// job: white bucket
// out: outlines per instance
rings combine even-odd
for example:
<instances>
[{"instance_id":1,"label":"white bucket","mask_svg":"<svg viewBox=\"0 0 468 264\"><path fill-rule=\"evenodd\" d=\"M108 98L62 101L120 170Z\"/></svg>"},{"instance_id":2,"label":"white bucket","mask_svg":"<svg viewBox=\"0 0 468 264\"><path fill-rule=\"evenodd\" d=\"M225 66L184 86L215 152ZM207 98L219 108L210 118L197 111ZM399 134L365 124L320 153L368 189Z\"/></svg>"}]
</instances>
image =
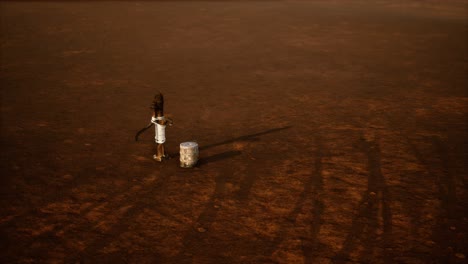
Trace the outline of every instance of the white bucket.
<instances>
[{"instance_id":1,"label":"white bucket","mask_svg":"<svg viewBox=\"0 0 468 264\"><path fill-rule=\"evenodd\" d=\"M196 142L184 142L180 144L180 167L186 168L190 168L196 165L198 158L199 154L198 145Z\"/></svg>"}]
</instances>

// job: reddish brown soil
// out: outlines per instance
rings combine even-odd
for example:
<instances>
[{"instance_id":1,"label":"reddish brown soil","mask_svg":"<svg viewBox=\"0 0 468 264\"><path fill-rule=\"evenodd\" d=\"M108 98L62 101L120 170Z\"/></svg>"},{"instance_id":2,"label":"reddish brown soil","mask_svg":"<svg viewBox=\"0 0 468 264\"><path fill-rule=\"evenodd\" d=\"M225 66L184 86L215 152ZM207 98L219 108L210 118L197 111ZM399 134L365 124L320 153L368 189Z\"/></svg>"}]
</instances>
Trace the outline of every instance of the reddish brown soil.
<instances>
[{"instance_id":1,"label":"reddish brown soil","mask_svg":"<svg viewBox=\"0 0 468 264\"><path fill-rule=\"evenodd\" d=\"M467 185L468 39L465 1L411 1L344 1L174 2L1 2L1 160L0 263L467 263ZM133 140L135 132L150 122L150 102L157 89L165 93L166 112L172 116L176 125L167 129L167 148L175 157L163 163L154 162L153 130L144 133L138 143ZM177 166L178 143L197 139L202 159L196 169L182 169Z\"/></svg>"}]
</instances>

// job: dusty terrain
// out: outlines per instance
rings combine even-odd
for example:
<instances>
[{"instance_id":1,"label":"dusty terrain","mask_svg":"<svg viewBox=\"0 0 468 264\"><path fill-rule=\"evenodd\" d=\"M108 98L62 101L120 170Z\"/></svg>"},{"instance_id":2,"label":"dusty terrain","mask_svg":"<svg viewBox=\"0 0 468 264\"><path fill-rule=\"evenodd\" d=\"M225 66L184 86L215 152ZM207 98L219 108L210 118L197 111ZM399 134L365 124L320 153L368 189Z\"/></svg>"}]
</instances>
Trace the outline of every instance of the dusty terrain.
<instances>
[{"instance_id":1,"label":"dusty terrain","mask_svg":"<svg viewBox=\"0 0 468 264\"><path fill-rule=\"evenodd\" d=\"M468 45L466 1L342 1L282 1L50 2L0 2L1 36L1 158L0 263L467 263L467 179ZM134 142L134 133L149 122L151 98L158 89L166 96L166 113L174 119L174 126L167 129L167 147L173 158L160 164L150 159L154 151L153 130L142 135L140 142ZM182 169L177 166L178 143L195 139L200 145L201 161L196 169Z\"/></svg>"}]
</instances>

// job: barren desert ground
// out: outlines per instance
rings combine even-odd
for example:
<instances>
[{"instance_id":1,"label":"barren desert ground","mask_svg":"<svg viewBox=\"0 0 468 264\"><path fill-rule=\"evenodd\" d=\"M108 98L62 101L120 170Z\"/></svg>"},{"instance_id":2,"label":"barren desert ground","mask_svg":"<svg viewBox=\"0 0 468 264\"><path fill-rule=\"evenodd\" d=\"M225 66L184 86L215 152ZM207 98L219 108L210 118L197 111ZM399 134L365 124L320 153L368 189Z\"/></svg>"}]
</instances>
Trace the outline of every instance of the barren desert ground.
<instances>
[{"instance_id":1,"label":"barren desert ground","mask_svg":"<svg viewBox=\"0 0 468 264\"><path fill-rule=\"evenodd\" d=\"M32 1L0 2L1 165L0 210L0 263L228 263L467 263L468 199L468 116L468 23L467 1L386 1L308 1ZM150 103L157 90L165 95L165 114L173 118L174 126L166 128L166 146L172 158L161 163L151 160L155 151L154 130L148 131L135 143L134 134L151 120ZM196 139L200 147L200 162L195 169L178 168L179 143Z\"/></svg>"}]
</instances>

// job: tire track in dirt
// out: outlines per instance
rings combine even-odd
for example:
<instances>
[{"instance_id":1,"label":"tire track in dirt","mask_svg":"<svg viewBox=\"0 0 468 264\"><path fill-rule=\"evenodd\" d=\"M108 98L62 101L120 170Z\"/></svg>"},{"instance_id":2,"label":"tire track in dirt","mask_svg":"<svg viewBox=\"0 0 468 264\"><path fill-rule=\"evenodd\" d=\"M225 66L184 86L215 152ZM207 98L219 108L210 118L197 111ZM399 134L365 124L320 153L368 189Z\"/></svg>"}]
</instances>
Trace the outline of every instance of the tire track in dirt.
<instances>
[{"instance_id":1,"label":"tire track in dirt","mask_svg":"<svg viewBox=\"0 0 468 264\"><path fill-rule=\"evenodd\" d=\"M322 215L325 209L320 193L323 191L322 161L325 150L323 145L321 136L316 133L315 140L315 149L313 152L309 150L305 150L306 156L313 156L314 170L307 172L307 177L303 184L303 190L299 195L291 211L280 220L277 227L278 231L272 237L259 234L255 234L254 237L260 241L252 245L254 247L262 252L261 256L257 256L259 261L269 261L273 262L274 255L280 248L283 242L287 239L289 234L294 233L299 233L298 237L300 241L301 248L305 263L313 263L317 247L319 247L318 239L318 235L320 231L322 220ZM311 219L306 222L306 226L310 231L301 233L302 223L298 223L298 216L301 214L311 215ZM305 160L299 160L297 166L304 164L306 168L310 167L310 161L307 157ZM247 202L245 196L238 197L238 202ZM311 206L306 208L306 203Z\"/></svg>"},{"instance_id":2,"label":"tire track in dirt","mask_svg":"<svg viewBox=\"0 0 468 264\"><path fill-rule=\"evenodd\" d=\"M432 213L436 215L435 223L432 226L432 233L428 239L430 244L435 244L435 249L437 253L430 258L426 258L427 261L435 261L445 263L457 263L461 261L454 256L457 252L466 252L466 239L456 234L457 224L463 222L463 214L466 218L466 213L461 213L457 208L458 204L456 180L459 180L454 173L451 165L450 154L447 148L448 143L441 138L443 134L426 127L423 131L416 133L421 139L417 141L411 138L409 134L415 134L411 129L416 130L416 127L408 119L406 124L402 124L391 117L387 116L387 118L403 139L410 151L417 161L425 170L423 176L430 179L435 186L436 191L435 195L439 203L438 208L434 208ZM413 220L414 229L418 229L417 225L422 221L421 217L418 213ZM419 210L417 205L416 205L414 210ZM432 107L431 111L436 111Z\"/></svg>"},{"instance_id":3,"label":"tire track in dirt","mask_svg":"<svg viewBox=\"0 0 468 264\"><path fill-rule=\"evenodd\" d=\"M304 189L291 212L287 218L295 221L306 199L312 199L312 219L309 228L310 235L302 237L301 236L302 250L304 257L304 263L307 264L313 263L315 255L314 253L319 246L318 239L318 235L323 221L322 216L325 210L324 202L321 200L320 194L323 190L323 166L322 162L324 153L323 138L317 133L315 137L316 148L314 162L314 168L308 181L304 185Z\"/></svg>"},{"instance_id":4,"label":"tire track in dirt","mask_svg":"<svg viewBox=\"0 0 468 264\"><path fill-rule=\"evenodd\" d=\"M437 188L437 195L440 202L440 207L441 211L437 212L438 215L432 231L432 239L436 244L438 252L437 261L449 263L457 263L451 254L458 252L466 252L466 247L463 240L456 236L455 231L457 222L462 222L460 215L457 211L457 200L455 177L450 166L449 154L445 145L439 137L435 136L431 136L428 140L432 147L432 151L437 154L442 170L437 169L437 165L427 159L427 155L423 154L413 142L407 136L407 141L411 148L415 156L422 165L426 168L427 176L432 177Z\"/></svg>"},{"instance_id":5,"label":"tire track in dirt","mask_svg":"<svg viewBox=\"0 0 468 264\"><path fill-rule=\"evenodd\" d=\"M453 254L461 252L465 254L467 251L466 241L457 237L455 231L457 227L457 223L463 223L463 219L458 219L460 214L457 211L457 199L455 178L450 165L449 154L445 146L439 137L432 137L431 140L434 150L437 154L440 161L442 169L441 174L435 172L436 182L438 187L439 197L441 203L442 211L439 215L435 226L432 233L432 238L438 245L440 252L445 252L445 254L440 254L437 261L449 263L456 263L461 261L460 259L457 261ZM429 168L429 162L424 164Z\"/></svg>"},{"instance_id":6,"label":"tire track in dirt","mask_svg":"<svg viewBox=\"0 0 468 264\"><path fill-rule=\"evenodd\" d=\"M431 140L435 152L436 152L441 163L442 168L443 176L439 174L435 174L438 187L443 208L445 212L447 218L451 219L455 217L455 206L457 202L455 179L450 166L449 154L444 143L441 141L440 137L432 137ZM427 165L429 163L424 163Z\"/></svg>"},{"instance_id":7,"label":"tire track in dirt","mask_svg":"<svg viewBox=\"0 0 468 264\"><path fill-rule=\"evenodd\" d=\"M372 256L372 253L378 243L376 239L376 232L379 227L379 217L381 217L383 222L383 232L382 239L385 247L392 245L392 214L390 206L390 197L388 188L385 182L385 178L382 173L381 164L381 153L379 141L375 138L367 139L363 135L362 143L362 150L366 153L368 160L368 186L366 192L364 193L357 209L357 214L352 221L351 227L349 232L343 243L342 248L332 259L334 263L345 263L351 260L350 255L356 248L360 240L365 248L364 252L360 255L361 261L367 262L366 256ZM384 251L383 259L384 263L393 263L392 256L386 251Z\"/></svg>"},{"instance_id":8,"label":"tire track in dirt","mask_svg":"<svg viewBox=\"0 0 468 264\"><path fill-rule=\"evenodd\" d=\"M171 263L191 263L194 261L192 259L194 250L193 249L197 243L203 239L203 233L209 230L211 226L215 221L217 216L220 209L219 203L225 199L225 191L226 179L233 176L234 171L232 169L227 172L219 173L216 177L216 184L215 189L213 194L205 205L204 209L199 215L195 222L195 226L190 226L188 230L183 237L182 242L182 247L177 255L172 259Z\"/></svg>"},{"instance_id":9,"label":"tire track in dirt","mask_svg":"<svg viewBox=\"0 0 468 264\"><path fill-rule=\"evenodd\" d=\"M304 263L309 264L313 263L314 258L315 254L314 253L318 247L318 235L320 231L321 225L323 221L322 216L325 210L324 202L322 201L320 197L317 193L323 192L323 175L322 171L323 169L322 161L324 153L323 149L324 149L321 136L316 136L315 141L316 141L317 149L315 159L315 169L313 173L313 177L312 181L309 185L313 188L315 193L313 198L313 209L312 213L313 217L310 227L311 237L302 239L303 247L303 253L305 258Z\"/></svg>"}]
</instances>

